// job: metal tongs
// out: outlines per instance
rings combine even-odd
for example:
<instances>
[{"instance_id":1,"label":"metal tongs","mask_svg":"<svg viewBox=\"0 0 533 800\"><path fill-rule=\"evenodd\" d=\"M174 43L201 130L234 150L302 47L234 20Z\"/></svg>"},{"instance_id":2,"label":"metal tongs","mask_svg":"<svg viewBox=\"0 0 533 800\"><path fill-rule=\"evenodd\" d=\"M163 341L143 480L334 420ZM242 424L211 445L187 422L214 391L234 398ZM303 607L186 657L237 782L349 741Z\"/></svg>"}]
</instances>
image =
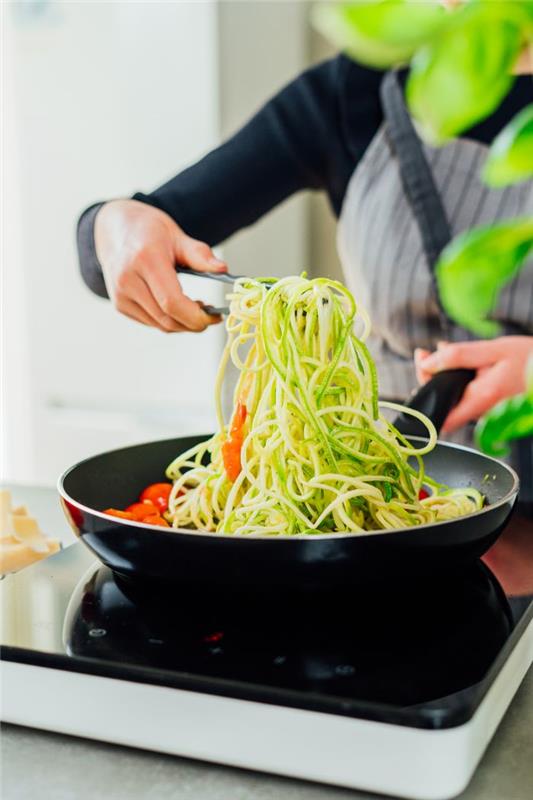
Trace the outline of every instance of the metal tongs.
<instances>
[{"instance_id":1,"label":"metal tongs","mask_svg":"<svg viewBox=\"0 0 533 800\"><path fill-rule=\"evenodd\" d=\"M192 268L180 265L175 265L176 273L202 278L209 279L220 282L233 285L237 280L246 276L238 276L225 272L209 272L199 271ZM209 305L202 306L204 312L210 315L225 315L229 314L229 306L216 307Z\"/></svg>"}]
</instances>

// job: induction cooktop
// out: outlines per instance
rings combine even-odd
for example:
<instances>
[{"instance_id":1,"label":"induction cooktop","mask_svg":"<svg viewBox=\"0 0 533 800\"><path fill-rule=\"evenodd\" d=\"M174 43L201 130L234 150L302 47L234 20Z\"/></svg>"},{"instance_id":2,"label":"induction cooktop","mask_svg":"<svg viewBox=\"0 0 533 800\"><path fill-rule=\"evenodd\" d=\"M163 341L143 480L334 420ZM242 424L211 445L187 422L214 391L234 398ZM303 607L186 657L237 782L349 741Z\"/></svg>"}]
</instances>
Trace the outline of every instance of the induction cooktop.
<instances>
[{"instance_id":1,"label":"induction cooktop","mask_svg":"<svg viewBox=\"0 0 533 800\"><path fill-rule=\"evenodd\" d=\"M194 592L175 586L146 586L114 574L79 543L1 582L4 715L6 721L176 754L412 798L452 798L464 788L533 658L533 547L519 535L503 537L484 560L451 575L405 581L400 577L371 589L346 588L322 593L280 592L273 575L271 591L262 594L200 587Z\"/></svg>"}]
</instances>

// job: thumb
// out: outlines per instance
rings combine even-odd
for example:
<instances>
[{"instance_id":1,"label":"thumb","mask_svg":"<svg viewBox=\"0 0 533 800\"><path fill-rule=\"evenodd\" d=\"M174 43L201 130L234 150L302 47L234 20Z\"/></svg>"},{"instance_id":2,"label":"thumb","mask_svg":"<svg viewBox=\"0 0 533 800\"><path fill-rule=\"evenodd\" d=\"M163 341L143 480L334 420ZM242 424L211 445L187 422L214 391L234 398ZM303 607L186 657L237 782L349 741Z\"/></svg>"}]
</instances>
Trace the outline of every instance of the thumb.
<instances>
[{"instance_id":1,"label":"thumb","mask_svg":"<svg viewBox=\"0 0 533 800\"><path fill-rule=\"evenodd\" d=\"M416 348L414 352L414 358L416 374L417 379L419 384L423 384L427 382L431 377L431 373L425 370L422 365L424 360L430 355L430 351L426 350L422 348Z\"/></svg>"},{"instance_id":2,"label":"thumb","mask_svg":"<svg viewBox=\"0 0 533 800\"><path fill-rule=\"evenodd\" d=\"M225 262L217 258L208 244L192 238L181 232L176 235L175 242L175 255L177 263L193 268L200 271L207 271L222 272L227 271L227 266Z\"/></svg>"},{"instance_id":3,"label":"thumb","mask_svg":"<svg viewBox=\"0 0 533 800\"><path fill-rule=\"evenodd\" d=\"M414 353L414 359L416 364L420 363L422 360L427 358L431 353L431 351L421 348L415 348Z\"/></svg>"}]
</instances>

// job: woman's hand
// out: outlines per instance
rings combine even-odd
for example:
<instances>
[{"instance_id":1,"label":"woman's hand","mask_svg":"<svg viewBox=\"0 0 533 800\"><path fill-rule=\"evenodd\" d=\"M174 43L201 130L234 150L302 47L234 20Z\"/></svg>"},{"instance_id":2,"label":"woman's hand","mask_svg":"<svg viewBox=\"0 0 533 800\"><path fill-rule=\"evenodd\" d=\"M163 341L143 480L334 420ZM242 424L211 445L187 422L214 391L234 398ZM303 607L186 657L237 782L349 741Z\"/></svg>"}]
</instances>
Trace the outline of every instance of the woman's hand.
<instances>
[{"instance_id":1,"label":"woman's hand","mask_svg":"<svg viewBox=\"0 0 533 800\"><path fill-rule=\"evenodd\" d=\"M165 212L146 204L132 200L115 200L102 206L95 218L95 240L96 254L101 264L108 293L118 311L133 319L166 332L191 331L203 331L208 325L220 322L220 317L209 316L201 309L201 303L193 301L183 293L173 265L179 263L201 271L226 271L226 264L218 259L207 244L190 238Z\"/></svg>"},{"instance_id":2,"label":"woman's hand","mask_svg":"<svg viewBox=\"0 0 533 800\"><path fill-rule=\"evenodd\" d=\"M458 405L450 412L443 426L443 432L451 432L471 421L475 421L502 399L525 391L526 367L527 361L533 354L533 336L507 336L489 340L454 343L441 342L434 353L420 349L415 350L415 364L419 382L424 383L435 373L445 369L468 368L476 370L476 377L468 385Z\"/></svg>"}]
</instances>

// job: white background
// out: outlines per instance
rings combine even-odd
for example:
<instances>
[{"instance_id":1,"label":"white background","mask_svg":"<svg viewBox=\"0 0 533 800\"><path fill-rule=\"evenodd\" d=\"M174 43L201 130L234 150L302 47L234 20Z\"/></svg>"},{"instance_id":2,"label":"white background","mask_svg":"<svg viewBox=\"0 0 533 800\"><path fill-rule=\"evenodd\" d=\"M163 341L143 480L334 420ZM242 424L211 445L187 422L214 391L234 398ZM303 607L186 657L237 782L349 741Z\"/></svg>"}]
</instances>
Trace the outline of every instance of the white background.
<instances>
[{"instance_id":1,"label":"white background","mask_svg":"<svg viewBox=\"0 0 533 800\"><path fill-rule=\"evenodd\" d=\"M35 2L2 4L3 29L2 258L2 479L51 485L66 467L84 457L131 442L211 431L214 425L213 382L224 336L221 327L199 335L166 336L118 316L109 303L90 294L79 277L75 244L75 222L81 210L94 201L152 189L217 144L273 92L301 70L307 57L304 3L128 2ZM257 233L247 232L227 246L234 272L282 274L307 268L305 203L297 198L272 216ZM192 281L191 295L219 303L219 287Z\"/></svg>"}]
</instances>

